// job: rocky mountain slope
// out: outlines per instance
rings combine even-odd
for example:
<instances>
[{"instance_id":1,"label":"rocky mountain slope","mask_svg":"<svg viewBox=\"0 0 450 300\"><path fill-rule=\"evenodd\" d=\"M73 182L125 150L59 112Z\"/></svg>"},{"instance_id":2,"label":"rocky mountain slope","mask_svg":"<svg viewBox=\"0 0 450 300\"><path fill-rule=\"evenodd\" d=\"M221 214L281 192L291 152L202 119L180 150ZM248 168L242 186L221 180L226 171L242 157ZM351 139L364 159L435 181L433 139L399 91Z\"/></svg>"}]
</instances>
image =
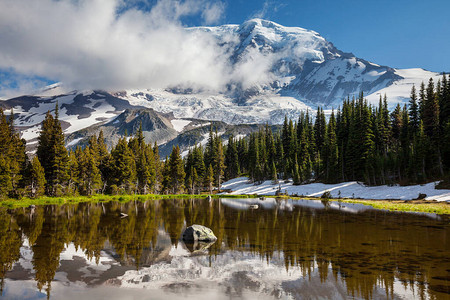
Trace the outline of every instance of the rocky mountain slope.
<instances>
[{"instance_id":1,"label":"rocky mountain slope","mask_svg":"<svg viewBox=\"0 0 450 300\"><path fill-rule=\"evenodd\" d=\"M411 86L432 77L437 79L439 74L421 69L411 69L401 70L379 65L340 51L316 32L296 27L285 27L270 21L254 19L239 25L225 25L214 27L198 27L185 29L193 34L211 34L229 58L229 74L225 88L217 90L202 90L186 83L182 86L171 86L161 89L152 88L135 90L97 91L65 91L64 84L56 84L34 95L0 101L0 106L7 110L14 109L16 124L31 147L35 144L45 112L53 110L57 102L60 108L60 120L72 146L86 136L103 128L111 144L126 130L131 135L141 120L146 128L147 138L161 143L170 142L181 132L196 124L193 120L218 121L228 124L280 124L286 115L290 118L297 118L300 111L323 106L327 109L337 108L344 98L364 92L370 102L377 103L380 95L387 94L390 104L408 101Z\"/></svg>"}]
</instances>

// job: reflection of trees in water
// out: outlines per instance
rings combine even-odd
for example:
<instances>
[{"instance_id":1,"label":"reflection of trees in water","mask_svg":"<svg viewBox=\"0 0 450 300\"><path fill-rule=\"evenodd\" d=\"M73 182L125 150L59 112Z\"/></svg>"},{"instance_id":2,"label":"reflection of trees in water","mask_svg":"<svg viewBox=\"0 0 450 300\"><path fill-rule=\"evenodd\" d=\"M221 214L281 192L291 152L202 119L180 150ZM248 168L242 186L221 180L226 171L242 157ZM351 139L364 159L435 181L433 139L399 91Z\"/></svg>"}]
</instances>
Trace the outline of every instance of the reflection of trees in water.
<instances>
[{"instance_id":1,"label":"reflection of trees in water","mask_svg":"<svg viewBox=\"0 0 450 300\"><path fill-rule=\"evenodd\" d=\"M7 213L6 209L0 207L0 281L0 297L3 291L4 281L6 272L10 270L15 262L19 260L20 256L20 249L22 242L21 236L22 236L20 229L15 220L12 216Z\"/></svg>"},{"instance_id":2,"label":"reflection of trees in water","mask_svg":"<svg viewBox=\"0 0 450 300\"><path fill-rule=\"evenodd\" d=\"M253 252L268 260L274 255L283 255L286 268L300 267L305 276L311 275L316 265L322 282L326 280L330 270L336 278L344 279L349 295L371 298L375 286L382 286L386 288L388 297L393 297L394 278L399 279L404 285L414 290L416 295L424 295L428 292L430 297L438 297L434 290L427 288L425 283L447 285L445 281L439 283L433 276L447 276L450 263L449 253L450 241L447 237L449 227L443 227L438 231L426 226L437 223L433 220L410 214L396 214L373 210L355 215L331 210L313 210L297 207L291 212L272 210L257 210L239 211L221 205L216 201L213 209L208 209L207 204L201 202L194 215L186 213L187 223L203 224L205 220L214 220L208 224L216 234L218 241L211 249L211 254L218 254L223 241L229 249Z\"/></svg>"},{"instance_id":3,"label":"reflection of trees in water","mask_svg":"<svg viewBox=\"0 0 450 300\"><path fill-rule=\"evenodd\" d=\"M35 277L39 290L45 287L48 297L49 297L51 289L51 283L59 266L60 253L64 250L66 244L70 239L71 232L69 230L69 220L60 207L48 206L44 208L44 221L42 227L41 233L37 238L35 242L31 247L33 251L33 258L32 263L36 272Z\"/></svg>"},{"instance_id":4,"label":"reflection of trees in water","mask_svg":"<svg viewBox=\"0 0 450 300\"><path fill-rule=\"evenodd\" d=\"M163 229L169 234L172 245L176 245L185 225L200 224L211 227L219 240L208 250L212 257L227 249L252 252L269 261L276 255L283 258L287 270L294 267L302 270L304 276L310 276L316 267L322 281L326 281L329 272L345 281L349 295L371 298L375 286L384 286L387 291L386 297L392 298L395 277L419 296L439 297L432 287L445 288L447 282L436 278L448 276L450 241L445 237L449 230L435 221L423 217L406 214L394 214L378 211L368 211L356 215L330 210L313 210L297 207L293 211L269 210L237 210L224 206L218 200L210 201L193 199L189 200L154 200L146 202L83 203L74 205L37 207L32 215L25 208L11 211L0 209L0 275L3 280L6 271L10 270L19 257L22 233L28 238L33 251L33 264L38 287L50 291L50 285L59 266L59 257L66 244L73 242L76 248L82 249L89 258L99 258L107 240L122 261L137 266L151 263L157 242L158 229ZM129 216L121 219L120 212L125 213Z\"/></svg>"}]
</instances>

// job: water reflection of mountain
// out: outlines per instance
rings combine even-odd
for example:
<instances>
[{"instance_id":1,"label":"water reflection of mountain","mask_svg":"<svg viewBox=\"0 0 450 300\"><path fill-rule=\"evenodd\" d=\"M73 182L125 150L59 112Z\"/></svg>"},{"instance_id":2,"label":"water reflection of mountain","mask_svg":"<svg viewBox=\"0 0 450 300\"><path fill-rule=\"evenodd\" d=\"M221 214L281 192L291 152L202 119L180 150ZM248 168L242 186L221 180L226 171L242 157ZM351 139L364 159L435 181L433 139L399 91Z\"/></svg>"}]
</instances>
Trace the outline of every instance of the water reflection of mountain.
<instances>
[{"instance_id":1,"label":"water reflection of mountain","mask_svg":"<svg viewBox=\"0 0 450 300\"><path fill-rule=\"evenodd\" d=\"M82 282L89 286L107 285L138 286L150 278L153 270L162 277L172 264L195 266L204 272L224 273L219 279L222 287L227 281L232 291L240 288L231 283L250 278L248 290L254 280L254 291L263 292L271 273L267 273L264 278L256 275L271 267L278 278L276 288L295 296L310 281L308 276L315 274L320 282L328 285L330 279L341 282L335 290L344 289L344 294L369 299L383 290L386 296L394 299L397 286L404 286L419 298L441 298L450 294L449 280L450 258L449 222L445 217L434 220L423 216L366 209L353 205L335 207L338 203L323 203L319 201L260 199L184 200L162 200L142 202L87 204L37 207L32 215L28 209L9 210L0 207L0 274L3 290L5 278L20 280L35 279L38 288L50 293L52 281L73 283ZM179 241L183 228L194 223L211 227L219 240L209 248L209 255L192 257ZM243 260L269 263L257 270L245 269L240 273L232 268ZM285 279L282 274L295 274L296 278ZM120 212L128 214L128 218L120 218ZM256 204L259 209L247 209ZM175 282L185 282L174 276Z\"/></svg>"}]
</instances>

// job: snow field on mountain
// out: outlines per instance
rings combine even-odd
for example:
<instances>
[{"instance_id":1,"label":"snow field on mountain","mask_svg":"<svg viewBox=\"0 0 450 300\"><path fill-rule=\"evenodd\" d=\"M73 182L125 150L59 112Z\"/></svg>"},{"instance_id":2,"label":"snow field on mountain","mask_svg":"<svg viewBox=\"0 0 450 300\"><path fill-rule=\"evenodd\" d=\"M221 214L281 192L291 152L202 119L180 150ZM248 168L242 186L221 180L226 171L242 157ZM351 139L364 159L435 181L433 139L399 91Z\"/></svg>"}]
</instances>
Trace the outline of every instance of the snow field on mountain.
<instances>
[{"instance_id":1,"label":"snow field on mountain","mask_svg":"<svg viewBox=\"0 0 450 300\"><path fill-rule=\"evenodd\" d=\"M411 89L414 84L416 88L416 93L418 94L420 87L421 83L423 82L427 85L429 78L433 78L435 84L437 80L442 79L442 76L434 72L427 71L419 68L412 68L410 69L396 69L395 72L398 75L404 78L400 80L396 81L391 85L380 89L366 96L369 102L378 106L380 95L384 97L385 93L388 100L388 104L390 109L394 108L398 103L408 103Z\"/></svg>"},{"instance_id":2,"label":"snow field on mountain","mask_svg":"<svg viewBox=\"0 0 450 300\"><path fill-rule=\"evenodd\" d=\"M291 180L287 183L280 181L281 191L290 195L299 195L315 197L320 197L324 192L329 191L333 197L368 199L375 199L379 200L390 199L410 200L418 198L419 193L428 195L425 200L450 201L450 190L439 189L435 189L436 182L429 183L424 185L400 186L397 185L393 186L366 186L356 181L333 184L314 183L294 186ZM235 194L239 195L247 194L270 195L275 195L279 185L277 184L273 185L271 181L266 181L258 185L251 183L247 177L240 177L223 183L222 189L231 190L230 194Z\"/></svg>"},{"instance_id":3,"label":"snow field on mountain","mask_svg":"<svg viewBox=\"0 0 450 300\"><path fill-rule=\"evenodd\" d=\"M170 121L173 127L177 132L181 132L188 124L192 122L191 120L175 119Z\"/></svg>"}]
</instances>

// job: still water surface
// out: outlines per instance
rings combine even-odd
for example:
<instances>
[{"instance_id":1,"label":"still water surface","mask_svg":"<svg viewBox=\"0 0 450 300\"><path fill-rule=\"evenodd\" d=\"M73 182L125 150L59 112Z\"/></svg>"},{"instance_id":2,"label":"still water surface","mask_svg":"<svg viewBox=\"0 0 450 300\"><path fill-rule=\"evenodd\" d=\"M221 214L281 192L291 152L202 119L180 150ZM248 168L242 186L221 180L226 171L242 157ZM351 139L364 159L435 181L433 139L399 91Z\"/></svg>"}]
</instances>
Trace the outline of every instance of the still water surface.
<instances>
[{"instance_id":1,"label":"still water surface","mask_svg":"<svg viewBox=\"0 0 450 300\"><path fill-rule=\"evenodd\" d=\"M229 199L160 200L143 202L84 203L60 206L39 206L34 209L0 209L0 257L1 299L156 299L401 299L450 299L450 217L423 214L395 213L372 209L368 206L306 200L246 199ZM200 224L210 227L219 239L213 245L186 245L179 239L185 227L192 224ZM122 218L121 213L129 215Z\"/></svg>"}]
</instances>

